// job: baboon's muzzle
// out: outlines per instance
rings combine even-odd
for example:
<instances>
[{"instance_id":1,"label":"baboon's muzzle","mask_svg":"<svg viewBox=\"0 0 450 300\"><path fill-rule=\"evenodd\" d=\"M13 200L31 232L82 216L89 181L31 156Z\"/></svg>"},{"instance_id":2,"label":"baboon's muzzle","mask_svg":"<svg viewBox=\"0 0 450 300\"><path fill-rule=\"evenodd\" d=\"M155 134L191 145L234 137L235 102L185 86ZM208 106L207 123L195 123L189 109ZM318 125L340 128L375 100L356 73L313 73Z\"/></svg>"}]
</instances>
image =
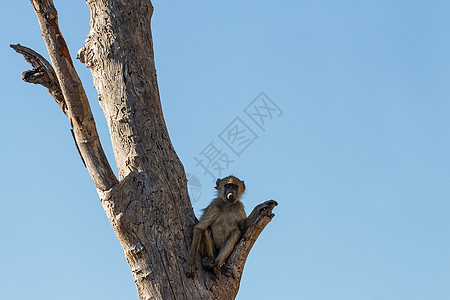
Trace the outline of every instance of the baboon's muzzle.
<instances>
[{"instance_id":1,"label":"baboon's muzzle","mask_svg":"<svg viewBox=\"0 0 450 300\"><path fill-rule=\"evenodd\" d=\"M226 190L225 197L226 195L226 200L229 202L234 202L236 199L236 191L232 190L228 190L227 192Z\"/></svg>"}]
</instances>

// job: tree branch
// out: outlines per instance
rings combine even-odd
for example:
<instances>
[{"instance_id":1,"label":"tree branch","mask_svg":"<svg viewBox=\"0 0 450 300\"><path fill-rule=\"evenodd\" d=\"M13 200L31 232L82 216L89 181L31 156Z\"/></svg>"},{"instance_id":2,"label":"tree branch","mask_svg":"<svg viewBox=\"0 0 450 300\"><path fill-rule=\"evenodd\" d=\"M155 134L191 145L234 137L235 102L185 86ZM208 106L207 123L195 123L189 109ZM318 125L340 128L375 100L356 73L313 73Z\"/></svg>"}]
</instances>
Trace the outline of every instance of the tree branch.
<instances>
[{"instance_id":1,"label":"tree branch","mask_svg":"<svg viewBox=\"0 0 450 300\"><path fill-rule=\"evenodd\" d=\"M103 152L87 97L74 67L66 44L58 26L57 13L52 0L31 0L36 13L51 60L51 64L33 50L18 45L12 46L33 66L33 70L23 73L24 80L47 87L68 118L73 128L72 132L81 156L96 186L104 208L121 244L133 274L140 299L234 299L238 291L246 258L259 235L273 217L272 210L278 204L272 200L259 204L247 219L243 234L224 267L225 275L228 267L232 272L231 276L224 276L217 280L211 272L202 269L201 276L192 279L185 276L190 238L195 217L189 199L184 169L172 146L163 117L155 69L150 23L153 8L149 0L112 1L94 0L87 1L91 11L91 29L84 46L79 53L79 58L91 69L101 105L107 119L119 173L121 180L119 185Z\"/></svg>"},{"instance_id":2,"label":"tree branch","mask_svg":"<svg viewBox=\"0 0 450 300\"><path fill-rule=\"evenodd\" d=\"M116 184L117 180L102 149L89 103L81 82L74 68L67 46L58 26L57 12L51 0L31 0L42 31L42 35L48 50L53 67L41 56L32 50L19 45L11 46L18 52L24 55L26 60L35 68L23 74L24 81L41 84L48 88L50 92L69 119L78 150L97 188L103 191L107 190Z\"/></svg>"},{"instance_id":3,"label":"tree branch","mask_svg":"<svg viewBox=\"0 0 450 300\"><path fill-rule=\"evenodd\" d=\"M240 241L236 246L234 251L230 257L229 261L229 265L239 270L243 270L245 262L250 251L260 234L268 223L270 222L275 215L272 212L273 208L279 204L273 200L268 200L261 204L257 205L247 219L245 223L244 233L243 234Z\"/></svg>"},{"instance_id":4,"label":"tree branch","mask_svg":"<svg viewBox=\"0 0 450 300\"><path fill-rule=\"evenodd\" d=\"M63 95L57 78L54 70L51 64L43 57L32 49L23 46L19 44L14 45L10 45L16 52L23 55L25 59L33 68L32 70L26 71L22 73L22 79L29 83L39 84L47 88L49 92L53 97L66 115L67 115L67 107L65 103Z\"/></svg>"},{"instance_id":5,"label":"tree branch","mask_svg":"<svg viewBox=\"0 0 450 300\"><path fill-rule=\"evenodd\" d=\"M250 251L260 234L268 223L270 222L275 215L272 212L273 208L279 204L273 200L269 200L256 206L252 212L248 217L245 223L243 234L240 240L229 257L224 267L224 268L232 271L231 277L228 277L221 283L223 295L223 299L234 299L238 291L245 263Z\"/></svg>"}]
</instances>

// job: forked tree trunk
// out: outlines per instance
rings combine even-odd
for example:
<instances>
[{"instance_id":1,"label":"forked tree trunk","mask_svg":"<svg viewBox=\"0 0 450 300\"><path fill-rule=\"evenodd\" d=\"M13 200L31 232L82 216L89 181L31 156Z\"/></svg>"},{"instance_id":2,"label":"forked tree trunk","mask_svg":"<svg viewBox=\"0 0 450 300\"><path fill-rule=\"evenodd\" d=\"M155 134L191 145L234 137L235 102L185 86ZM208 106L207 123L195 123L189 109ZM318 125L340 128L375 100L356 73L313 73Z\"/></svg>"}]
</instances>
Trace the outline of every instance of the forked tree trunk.
<instances>
[{"instance_id":1,"label":"forked tree trunk","mask_svg":"<svg viewBox=\"0 0 450 300\"><path fill-rule=\"evenodd\" d=\"M268 201L257 206L249 217L248 227L226 263L228 267L234 270L234 277L222 276L219 281L211 272L199 268L194 279L186 277L188 251L191 243L193 227L196 221L187 191L187 181L183 167L171 144L162 112L156 77L150 23L153 10L151 2L147 0L116 1L112 0L87 0L91 13L90 30L85 46L78 52L78 57L91 70L101 105L108 124L119 174L116 178L103 152L86 95L74 68L66 45L58 27L57 15L52 0L32 0L50 56L52 64L30 49L19 45L11 46L24 56L34 69L23 74L24 81L45 85L70 120L78 150L95 184L103 206L122 246L138 290L139 299L234 299L238 291L245 260L258 235L273 217L272 210L277 202Z\"/></svg>"}]
</instances>

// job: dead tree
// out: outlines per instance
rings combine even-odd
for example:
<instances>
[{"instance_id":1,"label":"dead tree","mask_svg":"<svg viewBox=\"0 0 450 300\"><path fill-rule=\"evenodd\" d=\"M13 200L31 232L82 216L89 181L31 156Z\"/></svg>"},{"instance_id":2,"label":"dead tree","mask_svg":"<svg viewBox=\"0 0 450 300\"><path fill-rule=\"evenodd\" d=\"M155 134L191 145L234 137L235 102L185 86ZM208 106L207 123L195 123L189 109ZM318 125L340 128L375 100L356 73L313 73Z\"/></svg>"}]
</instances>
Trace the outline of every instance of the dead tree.
<instances>
[{"instance_id":1,"label":"dead tree","mask_svg":"<svg viewBox=\"0 0 450 300\"><path fill-rule=\"evenodd\" d=\"M257 206L249 217L249 224L226 264L233 270L234 277L222 276L219 281L209 271L198 268L195 279L186 277L188 253L196 220L188 195L185 171L171 143L162 113L156 76L150 22L154 7L149 0L113 1L115 0L87 0L91 12L90 29L84 46L78 53L77 58L91 70L99 101L107 121L120 178L116 177L102 149L89 103L81 82L75 70L66 44L58 26L57 12L51 0L31 0L51 59L51 63L32 50L18 44L10 46L23 55L34 69L23 73L22 77L25 81L45 86L69 119L77 149L95 185L103 207L120 241L137 287L139 299L234 299L238 291L244 265L250 250L261 231L273 217L272 210L276 204L272 199Z\"/></svg>"}]
</instances>

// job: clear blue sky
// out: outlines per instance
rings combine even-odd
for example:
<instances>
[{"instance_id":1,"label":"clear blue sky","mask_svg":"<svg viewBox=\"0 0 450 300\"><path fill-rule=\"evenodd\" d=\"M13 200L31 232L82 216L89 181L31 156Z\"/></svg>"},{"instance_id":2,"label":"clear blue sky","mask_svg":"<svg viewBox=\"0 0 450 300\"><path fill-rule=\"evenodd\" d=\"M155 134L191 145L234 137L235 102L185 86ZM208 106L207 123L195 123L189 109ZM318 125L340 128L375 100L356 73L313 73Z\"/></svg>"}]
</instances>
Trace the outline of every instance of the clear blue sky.
<instances>
[{"instance_id":1,"label":"clear blue sky","mask_svg":"<svg viewBox=\"0 0 450 300\"><path fill-rule=\"evenodd\" d=\"M450 2L446 1L204 1L155 1L153 31L158 77L165 118L175 147L187 171L198 178L202 186L201 198L194 203L197 214L215 196L211 180L194 161L211 142L233 161L223 173L233 173L245 180L248 189L243 200L248 213L260 202L273 198L279 202L273 221L266 227L250 254L237 299L374 300L450 300L450 117ZM19 42L47 56L37 21L29 1L10 1L7 13L1 18L2 104L0 123L1 188L0 299L138 299L134 283L119 243L103 211L92 182L75 149L67 119L44 88L24 83L19 76L29 65L7 45ZM59 11L61 28L73 56L82 47L89 28L89 11L84 1L60 1L54 1ZM237 156L219 136L237 116L258 137ZM245 108L263 91L283 112L266 121L264 131L246 115ZM108 134L89 70L75 61L91 102L104 146L112 160Z\"/></svg>"}]
</instances>

